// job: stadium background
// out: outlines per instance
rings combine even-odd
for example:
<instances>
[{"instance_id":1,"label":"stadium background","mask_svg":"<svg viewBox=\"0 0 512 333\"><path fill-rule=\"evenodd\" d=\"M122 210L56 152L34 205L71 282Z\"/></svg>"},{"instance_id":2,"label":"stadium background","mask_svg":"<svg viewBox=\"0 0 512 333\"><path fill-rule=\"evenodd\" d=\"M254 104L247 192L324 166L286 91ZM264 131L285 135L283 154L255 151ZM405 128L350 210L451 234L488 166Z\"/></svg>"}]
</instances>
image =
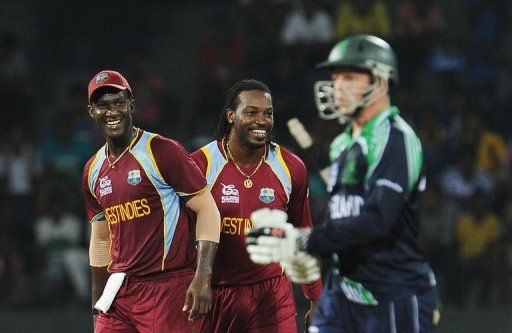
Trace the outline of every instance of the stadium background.
<instances>
[{"instance_id":1,"label":"stadium background","mask_svg":"<svg viewBox=\"0 0 512 333\"><path fill-rule=\"evenodd\" d=\"M0 2L0 112L2 117L0 136L0 332L86 332L90 326L86 252L88 229L84 216L79 185L83 163L102 143L86 111L86 84L92 75L105 67L125 73L134 90L137 108L136 122L140 127L178 139L191 151L211 139L228 87L239 78L255 78L266 82L273 92L276 111L274 139L304 157L309 167L312 205L316 221L320 221L326 196L313 162L301 152L286 129L286 120L298 116L325 153L330 140L341 130L340 124L317 119L312 92L313 82L328 77L313 66L325 58L334 41L350 33L372 33L388 39L399 56L400 86L391 94L402 115L412 124L422 139L430 185L424 210L423 241L439 280L442 317L439 332L512 332L512 285L512 205L511 188L512 146L510 114L512 67L511 3L503 0L388 1L368 0L330 0L308 1L321 32L302 24L295 10L299 0L135 1L68 1L4 0ZM299 299L300 322L306 305Z\"/></svg>"}]
</instances>

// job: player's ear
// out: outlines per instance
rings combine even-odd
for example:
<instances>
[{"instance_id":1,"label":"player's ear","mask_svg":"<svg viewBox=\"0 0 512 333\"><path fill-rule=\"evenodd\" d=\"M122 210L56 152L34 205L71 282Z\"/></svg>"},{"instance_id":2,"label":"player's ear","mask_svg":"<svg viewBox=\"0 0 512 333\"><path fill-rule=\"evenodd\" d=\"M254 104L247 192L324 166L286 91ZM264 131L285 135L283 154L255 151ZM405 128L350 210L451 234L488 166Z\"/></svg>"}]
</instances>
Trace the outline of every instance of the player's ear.
<instances>
[{"instance_id":1,"label":"player's ear","mask_svg":"<svg viewBox=\"0 0 512 333\"><path fill-rule=\"evenodd\" d=\"M133 114L135 109L135 100L132 98L130 98L129 101L130 113Z\"/></svg>"},{"instance_id":2,"label":"player's ear","mask_svg":"<svg viewBox=\"0 0 512 333\"><path fill-rule=\"evenodd\" d=\"M90 116L90 117L94 119L93 106L89 104L87 107L88 112Z\"/></svg>"},{"instance_id":3,"label":"player's ear","mask_svg":"<svg viewBox=\"0 0 512 333\"><path fill-rule=\"evenodd\" d=\"M227 110L226 108L226 114L227 120L229 124L233 124L234 113L235 113L232 109L228 108Z\"/></svg>"}]
</instances>

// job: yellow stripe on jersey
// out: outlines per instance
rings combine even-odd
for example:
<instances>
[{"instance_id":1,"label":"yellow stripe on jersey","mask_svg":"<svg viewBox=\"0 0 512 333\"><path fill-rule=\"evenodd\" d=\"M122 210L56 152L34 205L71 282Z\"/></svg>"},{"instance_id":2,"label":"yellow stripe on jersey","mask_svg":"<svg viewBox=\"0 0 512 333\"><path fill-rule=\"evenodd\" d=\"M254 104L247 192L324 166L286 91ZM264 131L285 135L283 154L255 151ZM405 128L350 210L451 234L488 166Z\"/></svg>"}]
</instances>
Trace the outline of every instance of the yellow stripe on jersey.
<instances>
[{"instance_id":1,"label":"yellow stripe on jersey","mask_svg":"<svg viewBox=\"0 0 512 333\"><path fill-rule=\"evenodd\" d=\"M111 258L111 260L107 267L107 271L109 271L110 267L111 266L113 262L112 257L112 245L113 243L112 238L112 234L110 226L110 223L107 219L107 223L109 230L109 238L110 240L109 251Z\"/></svg>"},{"instance_id":2,"label":"yellow stripe on jersey","mask_svg":"<svg viewBox=\"0 0 512 333\"><path fill-rule=\"evenodd\" d=\"M201 189L197 191L191 193L179 192L176 191L177 194L181 196L192 196L202 192L207 189L208 189L208 185L204 185L206 186Z\"/></svg>"},{"instance_id":3,"label":"yellow stripe on jersey","mask_svg":"<svg viewBox=\"0 0 512 333\"><path fill-rule=\"evenodd\" d=\"M287 177L291 184L291 177L290 172L286 164L286 163L283 158L281 151L281 147L279 146L277 146L276 149L276 151L279 161L283 168L286 173Z\"/></svg>"},{"instance_id":4,"label":"yellow stripe on jersey","mask_svg":"<svg viewBox=\"0 0 512 333\"><path fill-rule=\"evenodd\" d=\"M207 159L208 166L207 167L207 171L205 177L207 181L210 190L214 185L221 172L228 162L227 160L220 150L217 144L217 141L213 141L201 148Z\"/></svg>"},{"instance_id":5,"label":"yellow stripe on jersey","mask_svg":"<svg viewBox=\"0 0 512 333\"><path fill-rule=\"evenodd\" d=\"M157 134L152 134L150 136L146 142L146 146L148 154L150 158L150 160L159 177L163 180L164 179L162 176L158 167L155 159L150 145L153 138L157 136Z\"/></svg>"},{"instance_id":6,"label":"yellow stripe on jersey","mask_svg":"<svg viewBox=\"0 0 512 333\"><path fill-rule=\"evenodd\" d=\"M201 150L204 154L206 158L207 162L206 173L205 172L205 177L207 180L209 176L211 171L211 156L209 151L206 147L202 147Z\"/></svg>"},{"instance_id":7,"label":"yellow stripe on jersey","mask_svg":"<svg viewBox=\"0 0 512 333\"><path fill-rule=\"evenodd\" d=\"M94 158L89 166L87 181L87 182L89 189L90 192L97 201L99 202L95 194L94 190L91 185L93 183L89 180L91 179L91 175L94 165L95 165L100 153L99 151L95 154Z\"/></svg>"},{"instance_id":8,"label":"yellow stripe on jersey","mask_svg":"<svg viewBox=\"0 0 512 333\"><path fill-rule=\"evenodd\" d=\"M162 263L161 270L163 271L165 267L165 261L166 257L165 253L166 245L166 217L167 213L165 205L163 201L162 195L158 189L157 185L156 185L151 177L148 177L158 194L160 199L163 213L163 248ZM157 136L157 134L151 134L149 138L147 139L146 144L146 150L154 169L157 173L160 179L164 180L160 173L155 160L150 144L153 138ZM149 175L149 171L145 169L143 164L138 159L133 153L132 155L137 161L144 170L147 175Z\"/></svg>"}]
</instances>

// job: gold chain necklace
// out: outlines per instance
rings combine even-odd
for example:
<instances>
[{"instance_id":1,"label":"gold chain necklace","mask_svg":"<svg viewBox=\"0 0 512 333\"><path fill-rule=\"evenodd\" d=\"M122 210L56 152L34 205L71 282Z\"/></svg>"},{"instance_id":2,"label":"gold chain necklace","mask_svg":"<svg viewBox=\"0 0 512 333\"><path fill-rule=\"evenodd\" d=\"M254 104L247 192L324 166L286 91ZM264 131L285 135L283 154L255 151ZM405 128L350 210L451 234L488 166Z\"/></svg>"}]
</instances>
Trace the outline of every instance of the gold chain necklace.
<instances>
[{"instance_id":1,"label":"gold chain necklace","mask_svg":"<svg viewBox=\"0 0 512 333\"><path fill-rule=\"evenodd\" d=\"M136 132L135 133L134 137L130 143L122 153L112 162L110 161L109 156L109 147L107 142L107 147L106 158L110 169L114 169L116 168L115 165L122 157L126 152L130 150L133 144L137 138L138 137L139 129L140 128L134 128Z\"/></svg>"},{"instance_id":2,"label":"gold chain necklace","mask_svg":"<svg viewBox=\"0 0 512 333\"><path fill-rule=\"evenodd\" d=\"M226 151L228 155L229 159L231 159L233 163L236 168L242 175L246 177L246 178L243 183L246 188L250 188L253 186L253 182L250 178L256 173L262 164L265 159L266 155L266 143L264 153L257 166L253 172L249 175L248 175L241 170L241 169L235 161L229 147L229 141L226 141Z\"/></svg>"}]
</instances>

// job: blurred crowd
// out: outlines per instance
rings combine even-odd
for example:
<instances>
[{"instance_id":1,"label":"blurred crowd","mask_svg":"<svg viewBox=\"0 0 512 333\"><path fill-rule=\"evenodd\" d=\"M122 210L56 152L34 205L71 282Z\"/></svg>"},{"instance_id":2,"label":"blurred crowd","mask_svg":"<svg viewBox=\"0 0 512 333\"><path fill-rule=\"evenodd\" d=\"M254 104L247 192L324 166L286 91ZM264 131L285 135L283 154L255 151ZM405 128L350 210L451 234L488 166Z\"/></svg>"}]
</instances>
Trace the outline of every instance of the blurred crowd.
<instances>
[{"instance_id":1,"label":"blurred crowd","mask_svg":"<svg viewBox=\"0 0 512 333\"><path fill-rule=\"evenodd\" d=\"M326 155L330 141L344 128L340 123L318 120L312 92L315 81L327 78L327 74L315 69L315 64L325 59L335 41L352 34L370 33L388 40L399 57L400 84L392 93L392 101L419 134L423 145L428 184L422 223L422 237L425 250L435 270L440 287L442 304L493 307L510 305L512 301L512 141L509 109L512 101L512 27L509 22L512 5L501 0L392 0L232 0L218 2L216 10L203 13L207 19L197 23L202 32L187 60L195 79L185 81L171 80L161 72L150 47L135 47L118 60L116 69L125 74L133 89L136 102L135 122L139 127L180 140L190 152L211 140L229 87L238 79L255 78L267 83L273 92L275 112L274 140L303 156L287 129L286 121L294 116L300 119ZM58 304L64 300L86 304L90 301L87 251L89 227L85 220L80 187L84 162L104 143L87 112L86 90L89 77L103 68L93 61L84 75L76 78L43 101L39 89L50 81L37 75L35 56L24 49L23 37L12 31L0 32L0 111L2 115L0 150L0 231L0 304ZM320 223L327 194L313 161L304 156L310 172L310 195L316 223ZM192 1L200 12L203 1Z\"/></svg>"}]
</instances>

